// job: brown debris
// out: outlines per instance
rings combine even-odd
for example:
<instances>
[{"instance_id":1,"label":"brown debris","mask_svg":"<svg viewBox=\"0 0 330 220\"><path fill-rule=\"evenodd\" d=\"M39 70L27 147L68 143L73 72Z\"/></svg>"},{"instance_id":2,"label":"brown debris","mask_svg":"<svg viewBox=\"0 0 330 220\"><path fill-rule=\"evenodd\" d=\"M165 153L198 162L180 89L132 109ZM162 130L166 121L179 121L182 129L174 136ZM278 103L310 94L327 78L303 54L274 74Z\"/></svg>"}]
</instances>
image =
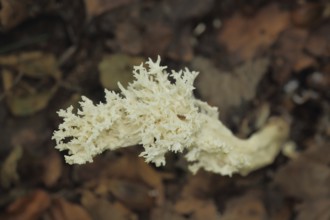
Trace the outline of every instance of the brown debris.
<instances>
[{"instance_id":1,"label":"brown debris","mask_svg":"<svg viewBox=\"0 0 330 220\"><path fill-rule=\"evenodd\" d=\"M58 88L57 82L61 79L61 73L58 68L57 60L53 54L46 53L39 51L33 51L18 54L0 57L0 65L4 67L5 74L3 74L3 81L5 90L6 100L9 108L14 115L25 116L38 112L46 107ZM15 78L16 73L19 77ZM37 82L31 83L32 80ZM49 86L50 82L53 85Z\"/></svg>"},{"instance_id":2,"label":"brown debris","mask_svg":"<svg viewBox=\"0 0 330 220\"><path fill-rule=\"evenodd\" d=\"M291 19L293 24L299 27L308 27L314 24L320 20L322 16L322 14L324 7L321 3L317 2L306 2L300 5L291 12Z\"/></svg>"},{"instance_id":3,"label":"brown debris","mask_svg":"<svg viewBox=\"0 0 330 220\"><path fill-rule=\"evenodd\" d=\"M298 213L297 220L313 220L311 219L320 220L326 220L330 219L330 202L329 198L325 198L323 199L307 201L300 205L296 209Z\"/></svg>"},{"instance_id":4,"label":"brown debris","mask_svg":"<svg viewBox=\"0 0 330 220\"><path fill-rule=\"evenodd\" d=\"M37 16L39 14L55 7L55 1L47 1L47 5L43 1L27 0L1 0L0 3L1 6L0 11L0 25L3 29L8 30L14 28L28 18Z\"/></svg>"},{"instance_id":5,"label":"brown debris","mask_svg":"<svg viewBox=\"0 0 330 220\"><path fill-rule=\"evenodd\" d=\"M149 188L141 184L134 182L124 181L126 180L113 179L108 183L109 191L121 202L127 207L132 210L136 210L140 211L147 210L153 207L155 203L155 202L152 189Z\"/></svg>"},{"instance_id":6,"label":"brown debris","mask_svg":"<svg viewBox=\"0 0 330 220\"><path fill-rule=\"evenodd\" d=\"M214 202L210 200L205 200L197 199L189 198L191 199L182 200L178 201L175 206L175 211L180 214L183 215L189 215L190 219L197 220L202 220L206 219L213 220L217 220L220 218L220 214L218 213L217 208L214 203Z\"/></svg>"},{"instance_id":7,"label":"brown debris","mask_svg":"<svg viewBox=\"0 0 330 220\"><path fill-rule=\"evenodd\" d=\"M138 219L136 215L119 203L113 203L109 202L106 198L98 198L90 192L88 191L84 191L82 197L81 203L95 220L108 220L110 215L112 220L136 220Z\"/></svg>"},{"instance_id":8,"label":"brown debris","mask_svg":"<svg viewBox=\"0 0 330 220\"><path fill-rule=\"evenodd\" d=\"M274 180L281 188L288 195L297 198L306 200L326 197L330 195L330 188L328 187L330 183L330 169L328 165L329 161L329 148L325 146L326 147L319 147L313 148L305 153L300 155L298 158L291 161L285 166L279 169L275 176Z\"/></svg>"},{"instance_id":9,"label":"brown debris","mask_svg":"<svg viewBox=\"0 0 330 220\"><path fill-rule=\"evenodd\" d=\"M311 32L310 37L309 37L307 42L306 43L306 50L313 55L317 57L323 56L328 57L330 57L330 24L329 22L324 25Z\"/></svg>"},{"instance_id":10,"label":"brown debris","mask_svg":"<svg viewBox=\"0 0 330 220\"><path fill-rule=\"evenodd\" d=\"M42 190L35 190L29 194L20 198L19 198L8 206L6 210L6 214L0 217L1 220L38 220L46 210L50 207L51 201L51 200L48 194Z\"/></svg>"},{"instance_id":11,"label":"brown debris","mask_svg":"<svg viewBox=\"0 0 330 220\"><path fill-rule=\"evenodd\" d=\"M249 220L259 220L268 219L267 216L267 212L263 202L260 196L260 192L254 191L250 192L249 192L242 196L232 199L227 203L225 211L222 216L220 220L236 220L240 219Z\"/></svg>"},{"instance_id":12,"label":"brown debris","mask_svg":"<svg viewBox=\"0 0 330 220\"><path fill-rule=\"evenodd\" d=\"M45 214L44 218L51 220L92 220L92 219L88 213L79 205L69 202L62 198L54 198L52 201L50 209Z\"/></svg>"},{"instance_id":13,"label":"brown debris","mask_svg":"<svg viewBox=\"0 0 330 220\"><path fill-rule=\"evenodd\" d=\"M299 72L305 69L316 66L316 62L314 58L306 54L304 50L309 34L307 30L295 28L291 28L283 32L279 38L273 51L274 57L274 62L271 64L274 69L274 78L277 82L281 83L286 82L290 78L292 71Z\"/></svg>"},{"instance_id":14,"label":"brown debris","mask_svg":"<svg viewBox=\"0 0 330 220\"><path fill-rule=\"evenodd\" d=\"M162 58L163 57L172 40L174 36L173 30L171 26L168 24L162 21L152 21L146 26L146 30L143 37L143 50L147 57L157 57L159 54Z\"/></svg>"},{"instance_id":15,"label":"brown debris","mask_svg":"<svg viewBox=\"0 0 330 220\"><path fill-rule=\"evenodd\" d=\"M60 177L61 177L63 168L63 161L61 156L59 152L54 150L51 150L42 161L43 168L43 174L41 177L41 182L47 187L51 187L55 186Z\"/></svg>"},{"instance_id":16,"label":"brown debris","mask_svg":"<svg viewBox=\"0 0 330 220\"><path fill-rule=\"evenodd\" d=\"M163 1L109 0L62 1L20 0L0 0L0 130L0 167L1 173L0 220L135 220L139 219L162 220L239 220L291 220L329 219L330 151L328 140L330 136L330 64L330 39L329 4L325 1L260 1L170 0ZM246 176L224 177L201 171L194 175L187 172L187 163L181 156L168 154L169 163L165 167L157 168L138 157L140 146L102 153L90 164L70 166L64 163L62 153L53 148L51 133L60 121L55 111L75 104L83 93L96 103L104 101L104 87L117 91L117 80L124 84L130 81L132 65L140 64L142 59L155 59L160 54L163 64L178 70L188 65L190 69L200 71L196 85L195 95L219 108L221 120L230 125L235 134L244 138L263 125L267 118L274 115L284 115L292 124L292 142L294 157L289 158L279 155L273 164Z\"/></svg>"},{"instance_id":17,"label":"brown debris","mask_svg":"<svg viewBox=\"0 0 330 220\"><path fill-rule=\"evenodd\" d=\"M251 59L267 51L271 45L275 42L279 34L289 26L289 13L282 10L274 3L263 8L252 18L247 18L242 15L237 13L232 17L224 21L223 27L220 31L217 39L219 44L224 45L227 49L232 57L244 61Z\"/></svg>"},{"instance_id":18,"label":"brown debris","mask_svg":"<svg viewBox=\"0 0 330 220\"><path fill-rule=\"evenodd\" d=\"M100 15L104 13L112 10L129 4L134 2L136 0L84 0L87 13L88 17L91 18Z\"/></svg>"},{"instance_id":19,"label":"brown debris","mask_svg":"<svg viewBox=\"0 0 330 220\"><path fill-rule=\"evenodd\" d=\"M261 58L254 61L249 61L233 69L231 73L226 72L216 68L214 64L207 59L200 57L196 57L192 62L192 68L202 72L197 79L196 85L204 100L208 101L212 105L219 107L221 113L220 116L223 119L227 117L229 112L232 108L238 107L242 104L251 100L256 97L256 90L259 83L266 72L268 67L269 61L267 58Z\"/></svg>"}]
</instances>

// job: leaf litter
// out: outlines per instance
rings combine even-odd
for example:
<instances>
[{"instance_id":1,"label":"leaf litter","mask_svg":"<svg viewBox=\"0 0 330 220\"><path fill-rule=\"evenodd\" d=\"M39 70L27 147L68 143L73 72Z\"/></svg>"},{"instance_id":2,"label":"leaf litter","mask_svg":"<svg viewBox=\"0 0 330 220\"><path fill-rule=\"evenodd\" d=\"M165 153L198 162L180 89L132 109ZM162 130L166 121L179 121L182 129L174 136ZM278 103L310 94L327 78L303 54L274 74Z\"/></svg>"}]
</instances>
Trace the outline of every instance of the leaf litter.
<instances>
[{"instance_id":1,"label":"leaf litter","mask_svg":"<svg viewBox=\"0 0 330 220\"><path fill-rule=\"evenodd\" d=\"M33 8L28 1L19 2L2 0L0 9L1 41L7 42L9 38L20 39L22 33L42 35L46 29L55 35L59 42L38 42L33 45L25 45L0 56L1 88L0 161L1 179L0 220L45 220L74 219L91 220L114 219L118 220L139 219L221 219L229 220L244 219L300 220L311 219L329 219L329 154L330 114L328 89L330 80L329 51L330 44L328 3L322 0L315 3L302 1L284 2L237 1L233 2L205 1L133 1L85 0L78 4L68 5L61 1L52 1L48 4L36 3ZM131 67L149 56L155 58L159 53L168 67L180 69L184 65L201 72L196 85L196 95L200 96L210 104L219 107L221 116L240 137L248 137L252 131L259 129L271 115L285 115L292 125L291 132L295 156L289 159L280 154L274 163L247 176L222 177L203 172L193 176L187 172L185 161L173 155L167 155L172 164L161 169L145 163L138 155L139 151L130 148L101 155L92 163L80 166L69 166L65 164L61 154L53 149L54 143L50 142L51 132L59 123L55 113L59 109L76 102L75 96L82 94L87 95L97 102L102 101L103 88L116 89L117 80L128 84ZM63 33L48 23L47 18L55 18ZM194 30L199 24L203 24L203 30L197 36ZM39 22L46 27L39 30L34 29ZM68 50L69 56L62 58ZM10 20L14 12L16 17Z\"/></svg>"}]
</instances>

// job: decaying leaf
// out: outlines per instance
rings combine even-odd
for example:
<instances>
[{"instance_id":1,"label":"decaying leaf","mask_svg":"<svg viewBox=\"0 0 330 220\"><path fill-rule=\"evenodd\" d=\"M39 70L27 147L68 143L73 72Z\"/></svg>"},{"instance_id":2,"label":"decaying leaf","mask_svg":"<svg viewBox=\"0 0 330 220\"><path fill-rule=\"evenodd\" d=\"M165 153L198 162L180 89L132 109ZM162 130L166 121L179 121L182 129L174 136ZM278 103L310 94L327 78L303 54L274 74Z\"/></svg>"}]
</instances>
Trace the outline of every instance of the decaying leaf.
<instances>
[{"instance_id":1,"label":"decaying leaf","mask_svg":"<svg viewBox=\"0 0 330 220\"><path fill-rule=\"evenodd\" d=\"M163 178L161 174L155 170L141 158L129 153L117 158L98 158L92 163L79 166L74 172L78 182L87 181L89 182L84 186L90 189L92 188L95 193L101 196L107 195L110 193L122 201L127 201L126 204L131 203L129 206L134 209L145 209L142 207L150 207L154 205L154 203L161 205L164 200L164 193Z\"/></svg>"},{"instance_id":2,"label":"decaying leaf","mask_svg":"<svg viewBox=\"0 0 330 220\"><path fill-rule=\"evenodd\" d=\"M204 99L205 99L212 105L219 107L221 119L224 119L231 108L240 106L240 105L253 99L256 95L256 90L259 83L266 72L268 67L269 61L267 58L263 58L253 61L249 61L237 67L230 73L225 72L217 69L213 63L207 59L202 57L196 57L192 62L192 67L197 70L203 73L198 76L197 81L197 86L198 90Z\"/></svg>"},{"instance_id":3,"label":"decaying leaf","mask_svg":"<svg viewBox=\"0 0 330 220\"><path fill-rule=\"evenodd\" d=\"M13 28L25 20L30 17L34 17L39 14L54 7L55 1L47 1L47 5L43 1L25 0L1 0L0 3L1 6L0 11L0 26L5 29L7 30Z\"/></svg>"},{"instance_id":4,"label":"decaying leaf","mask_svg":"<svg viewBox=\"0 0 330 220\"><path fill-rule=\"evenodd\" d=\"M330 194L330 188L328 187L330 184L330 169L328 165L329 161L329 147L315 147L300 155L298 158L291 161L286 165L280 168L275 176L274 180L281 188L287 195L300 199L304 199L307 200L311 199L328 197Z\"/></svg>"},{"instance_id":5,"label":"decaying leaf","mask_svg":"<svg viewBox=\"0 0 330 220\"><path fill-rule=\"evenodd\" d=\"M111 220L136 220L138 219L136 215L119 203L112 203L105 198L99 198L97 197L92 193L88 191L84 191L82 195L81 203L86 209L90 214L94 220L108 220L111 215Z\"/></svg>"},{"instance_id":6,"label":"decaying leaf","mask_svg":"<svg viewBox=\"0 0 330 220\"><path fill-rule=\"evenodd\" d=\"M54 186L62 175L63 163L60 155L57 151L53 150L52 151L48 153L42 162L44 167L43 174L41 178L45 186L50 187Z\"/></svg>"},{"instance_id":7,"label":"decaying leaf","mask_svg":"<svg viewBox=\"0 0 330 220\"><path fill-rule=\"evenodd\" d=\"M304 48L309 34L307 30L295 28L290 28L292 29L285 30L278 39L275 45L273 52L275 60L273 64L274 72L274 77L276 81L282 83L288 80L291 75L292 71L298 72L309 67L315 66L315 61L312 57L305 53Z\"/></svg>"},{"instance_id":8,"label":"decaying leaf","mask_svg":"<svg viewBox=\"0 0 330 220\"><path fill-rule=\"evenodd\" d=\"M18 146L14 147L10 154L8 156L3 163L1 167L1 179L0 177L1 182L1 186L5 188L8 188L12 183L16 183L19 179L19 175L17 171L17 164L23 155L23 151L22 147Z\"/></svg>"},{"instance_id":9,"label":"decaying leaf","mask_svg":"<svg viewBox=\"0 0 330 220\"><path fill-rule=\"evenodd\" d=\"M190 198L192 199L181 200L175 204L175 211L182 215L187 215L191 216L191 219L196 220L202 220L206 219L213 220L218 220L220 219L220 215L217 210L217 208L212 200L208 200L194 199Z\"/></svg>"},{"instance_id":10,"label":"decaying leaf","mask_svg":"<svg viewBox=\"0 0 330 220\"><path fill-rule=\"evenodd\" d=\"M150 219L165 220L170 220L168 219L175 220L184 220L188 219L184 217L176 212L172 203L168 201L164 205L156 207L157 208L152 209L152 210L150 213Z\"/></svg>"},{"instance_id":11,"label":"decaying leaf","mask_svg":"<svg viewBox=\"0 0 330 220\"><path fill-rule=\"evenodd\" d=\"M102 14L108 11L110 11L114 9L131 3L135 1L136 0L84 0L87 12L88 17L91 18Z\"/></svg>"},{"instance_id":12,"label":"decaying leaf","mask_svg":"<svg viewBox=\"0 0 330 220\"><path fill-rule=\"evenodd\" d=\"M133 182L117 179L112 179L114 180L110 180L108 184L109 190L115 197L127 207L132 210L136 210L140 211L147 210L154 206L155 202L155 197L153 194L153 190L149 188L142 184L136 183L138 182Z\"/></svg>"},{"instance_id":13,"label":"decaying leaf","mask_svg":"<svg viewBox=\"0 0 330 220\"><path fill-rule=\"evenodd\" d=\"M85 209L79 205L71 203L63 198L53 198L52 201L50 209L44 215L46 219L55 220L92 220L92 219Z\"/></svg>"},{"instance_id":14,"label":"decaying leaf","mask_svg":"<svg viewBox=\"0 0 330 220\"><path fill-rule=\"evenodd\" d=\"M139 31L139 27L131 22L124 21L124 22L118 24L116 28L115 33L120 49L125 53L132 54L137 54L141 53L142 49L142 34L140 30Z\"/></svg>"},{"instance_id":15,"label":"decaying leaf","mask_svg":"<svg viewBox=\"0 0 330 220\"><path fill-rule=\"evenodd\" d=\"M253 58L257 55L269 49L269 48L275 41L280 33L289 25L290 21L288 12L281 9L275 4L271 4L261 9L253 18L247 18L240 14L236 14L232 17L224 21L223 28L219 33L218 38L218 42L226 47L233 57L239 58L244 61Z\"/></svg>"},{"instance_id":16,"label":"decaying leaf","mask_svg":"<svg viewBox=\"0 0 330 220\"><path fill-rule=\"evenodd\" d=\"M61 73L58 68L56 59L53 54L45 53L38 51L24 53L0 57L0 64L4 69L3 79L4 87L7 89L6 94L6 100L9 108L14 115L23 116L29 115L45 108L50 100L57 90L58 86L56 82L61 78ZM14 74L22 75L19 81L14 84Z\"/></svg>"},{"instance_id":17,"label":"decaying leaf","mask_svg":"<svg viewBox=\"0 0 330 220\"><path fill-rule=\"evenodd\" d=\"M313 220L311 219L320 220L329 220L330 218L330 199L328 198L323 198L325 199L320 199L307 201L297 207L296 210L298 213L297 220Z\"/></svg>"},{"instance_id":18,"label":"decaying leaf","mask_svg":"<svg viewBox=\"0 0 330 220\"><path fill-rule=\"evenodd\" d=\"M267 212L263 202L260 197L260 193L256 191L251 191L253 192L249 192L242 196L233 199L228 202L226 206L225 211L222 216L221 220L236 220L240 219L249 220L259 220L268 219L267 216Z\"/></svg>"},{"instance_id":19,"label":"decaying leaf","mask_svg":"<svg viewBox=\"0 0 330 220\"><path fill-rule=\"evenodd\" d=\"M140 65L144 60L140 57L132 57L127 55L121 54L116 54L112 55L105 55L102 59L98 66L100 73L100 79L102 86L110 90L117 90L118 88L118 82L120 82L123 86L127 86L129 82L133 81L133 75L131 74L132 70L132 66L136 65Z\"/></svg>"},{"instance_id":20,"label":"decaying leaf","mask_svg":"<svg viewBox=\"0 0 330 220\"><path fill-rule=\"evenodd\" d=\"M6 213L2 216L0 216L0 220L39 220L42 215L49 207L51 203L51 199L47 193L41 190L35 190L29 194L20 198L19 198L7 207Z\"/></svg>"}]
</instances>

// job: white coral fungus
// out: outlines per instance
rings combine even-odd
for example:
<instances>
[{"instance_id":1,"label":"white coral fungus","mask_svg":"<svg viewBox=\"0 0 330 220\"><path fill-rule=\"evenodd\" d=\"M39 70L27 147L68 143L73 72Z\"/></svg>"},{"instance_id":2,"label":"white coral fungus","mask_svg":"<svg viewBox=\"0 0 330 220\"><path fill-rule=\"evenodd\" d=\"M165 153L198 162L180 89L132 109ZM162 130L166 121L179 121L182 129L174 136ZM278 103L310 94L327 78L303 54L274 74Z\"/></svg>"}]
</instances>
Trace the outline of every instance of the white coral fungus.
<instances>
[{"instance_id":1,"label":"white coral fungus","mask_svg":"<svg viewBox=\"0 0 330 220\"><path fill-rule=\"evenodd\" d=\"M218 110L199 100L195 99L192 92L194 88L193 83L198 73L187 69L178 72L173 71L169 74L166 70L167 66L160 66L160 58L155 62L149 59L146 63L148 68L143 65L135 66L133 72L135 79L126 89L119 83L121 95L106 90L106 102L95 105L90 99L82 96L81 109L74 115L72 106L65 110L61 110L57 113L65 120L54 133L53 137L57 144L56 148L60 150L68 150L68 155L64 157L69 164L81 164L92 161L94 156L106 150L113 150L124 147L140 144L145 148L141 155L149 162L154 162L157 166L165 165L165 155L168 151L184 153L189 163L190 170L195 173L199 168L224 175L231 175L235 173L246 174L256 169L271 163L279 152L281 146L287 137L288 133L288 125L283 119L275 118L268 123L263 129L246 140L237 139L218 119Z\"/></svg>"}]
</instances>

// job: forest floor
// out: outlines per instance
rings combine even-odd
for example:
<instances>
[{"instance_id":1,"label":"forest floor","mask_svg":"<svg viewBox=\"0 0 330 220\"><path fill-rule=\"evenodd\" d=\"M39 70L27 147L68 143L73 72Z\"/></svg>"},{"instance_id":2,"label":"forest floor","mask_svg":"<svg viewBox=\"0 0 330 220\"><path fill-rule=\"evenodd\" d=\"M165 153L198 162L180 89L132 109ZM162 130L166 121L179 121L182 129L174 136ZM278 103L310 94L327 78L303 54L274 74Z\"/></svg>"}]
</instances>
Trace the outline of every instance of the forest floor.
<instances>
[{"instance_id":1,"label":"forest floor","mask_svg":"<svg viewBox=\"0 0 330 220\"><path fill-rule=\"evenodd\" d=\"M327 0L311 1L277 1L255 0L250 1L182 0L76 0L72 1L52 0L0 0L0 216L0 220L127 220L131 219L160 220L266 220L330 220L330 15L330 4ZM96 158L93 163L82 165L69 165L65 163L62 153L55 149L55 142L50 138L62 120L56 112L71 105L76 106L82 94L96 102L104 101L104 88L118 91L117 80L126 85L132 78L132 66L140 63L148 58L156 59L159 54L162 59L162 64L177 70L186 67L200 72L196 84L196 96L214 106L219 107L221 120L239 137L246 138L262 127L270 116L282 116L290 122L290 142L271 165L244 176L236 175L229 177L201 171L194 175L189 172L186 161L178 155L169 154L166 167L158 168L138 157L141 146L131 147L112 152L106 152Z\"/></svg>"}]
</instances>

